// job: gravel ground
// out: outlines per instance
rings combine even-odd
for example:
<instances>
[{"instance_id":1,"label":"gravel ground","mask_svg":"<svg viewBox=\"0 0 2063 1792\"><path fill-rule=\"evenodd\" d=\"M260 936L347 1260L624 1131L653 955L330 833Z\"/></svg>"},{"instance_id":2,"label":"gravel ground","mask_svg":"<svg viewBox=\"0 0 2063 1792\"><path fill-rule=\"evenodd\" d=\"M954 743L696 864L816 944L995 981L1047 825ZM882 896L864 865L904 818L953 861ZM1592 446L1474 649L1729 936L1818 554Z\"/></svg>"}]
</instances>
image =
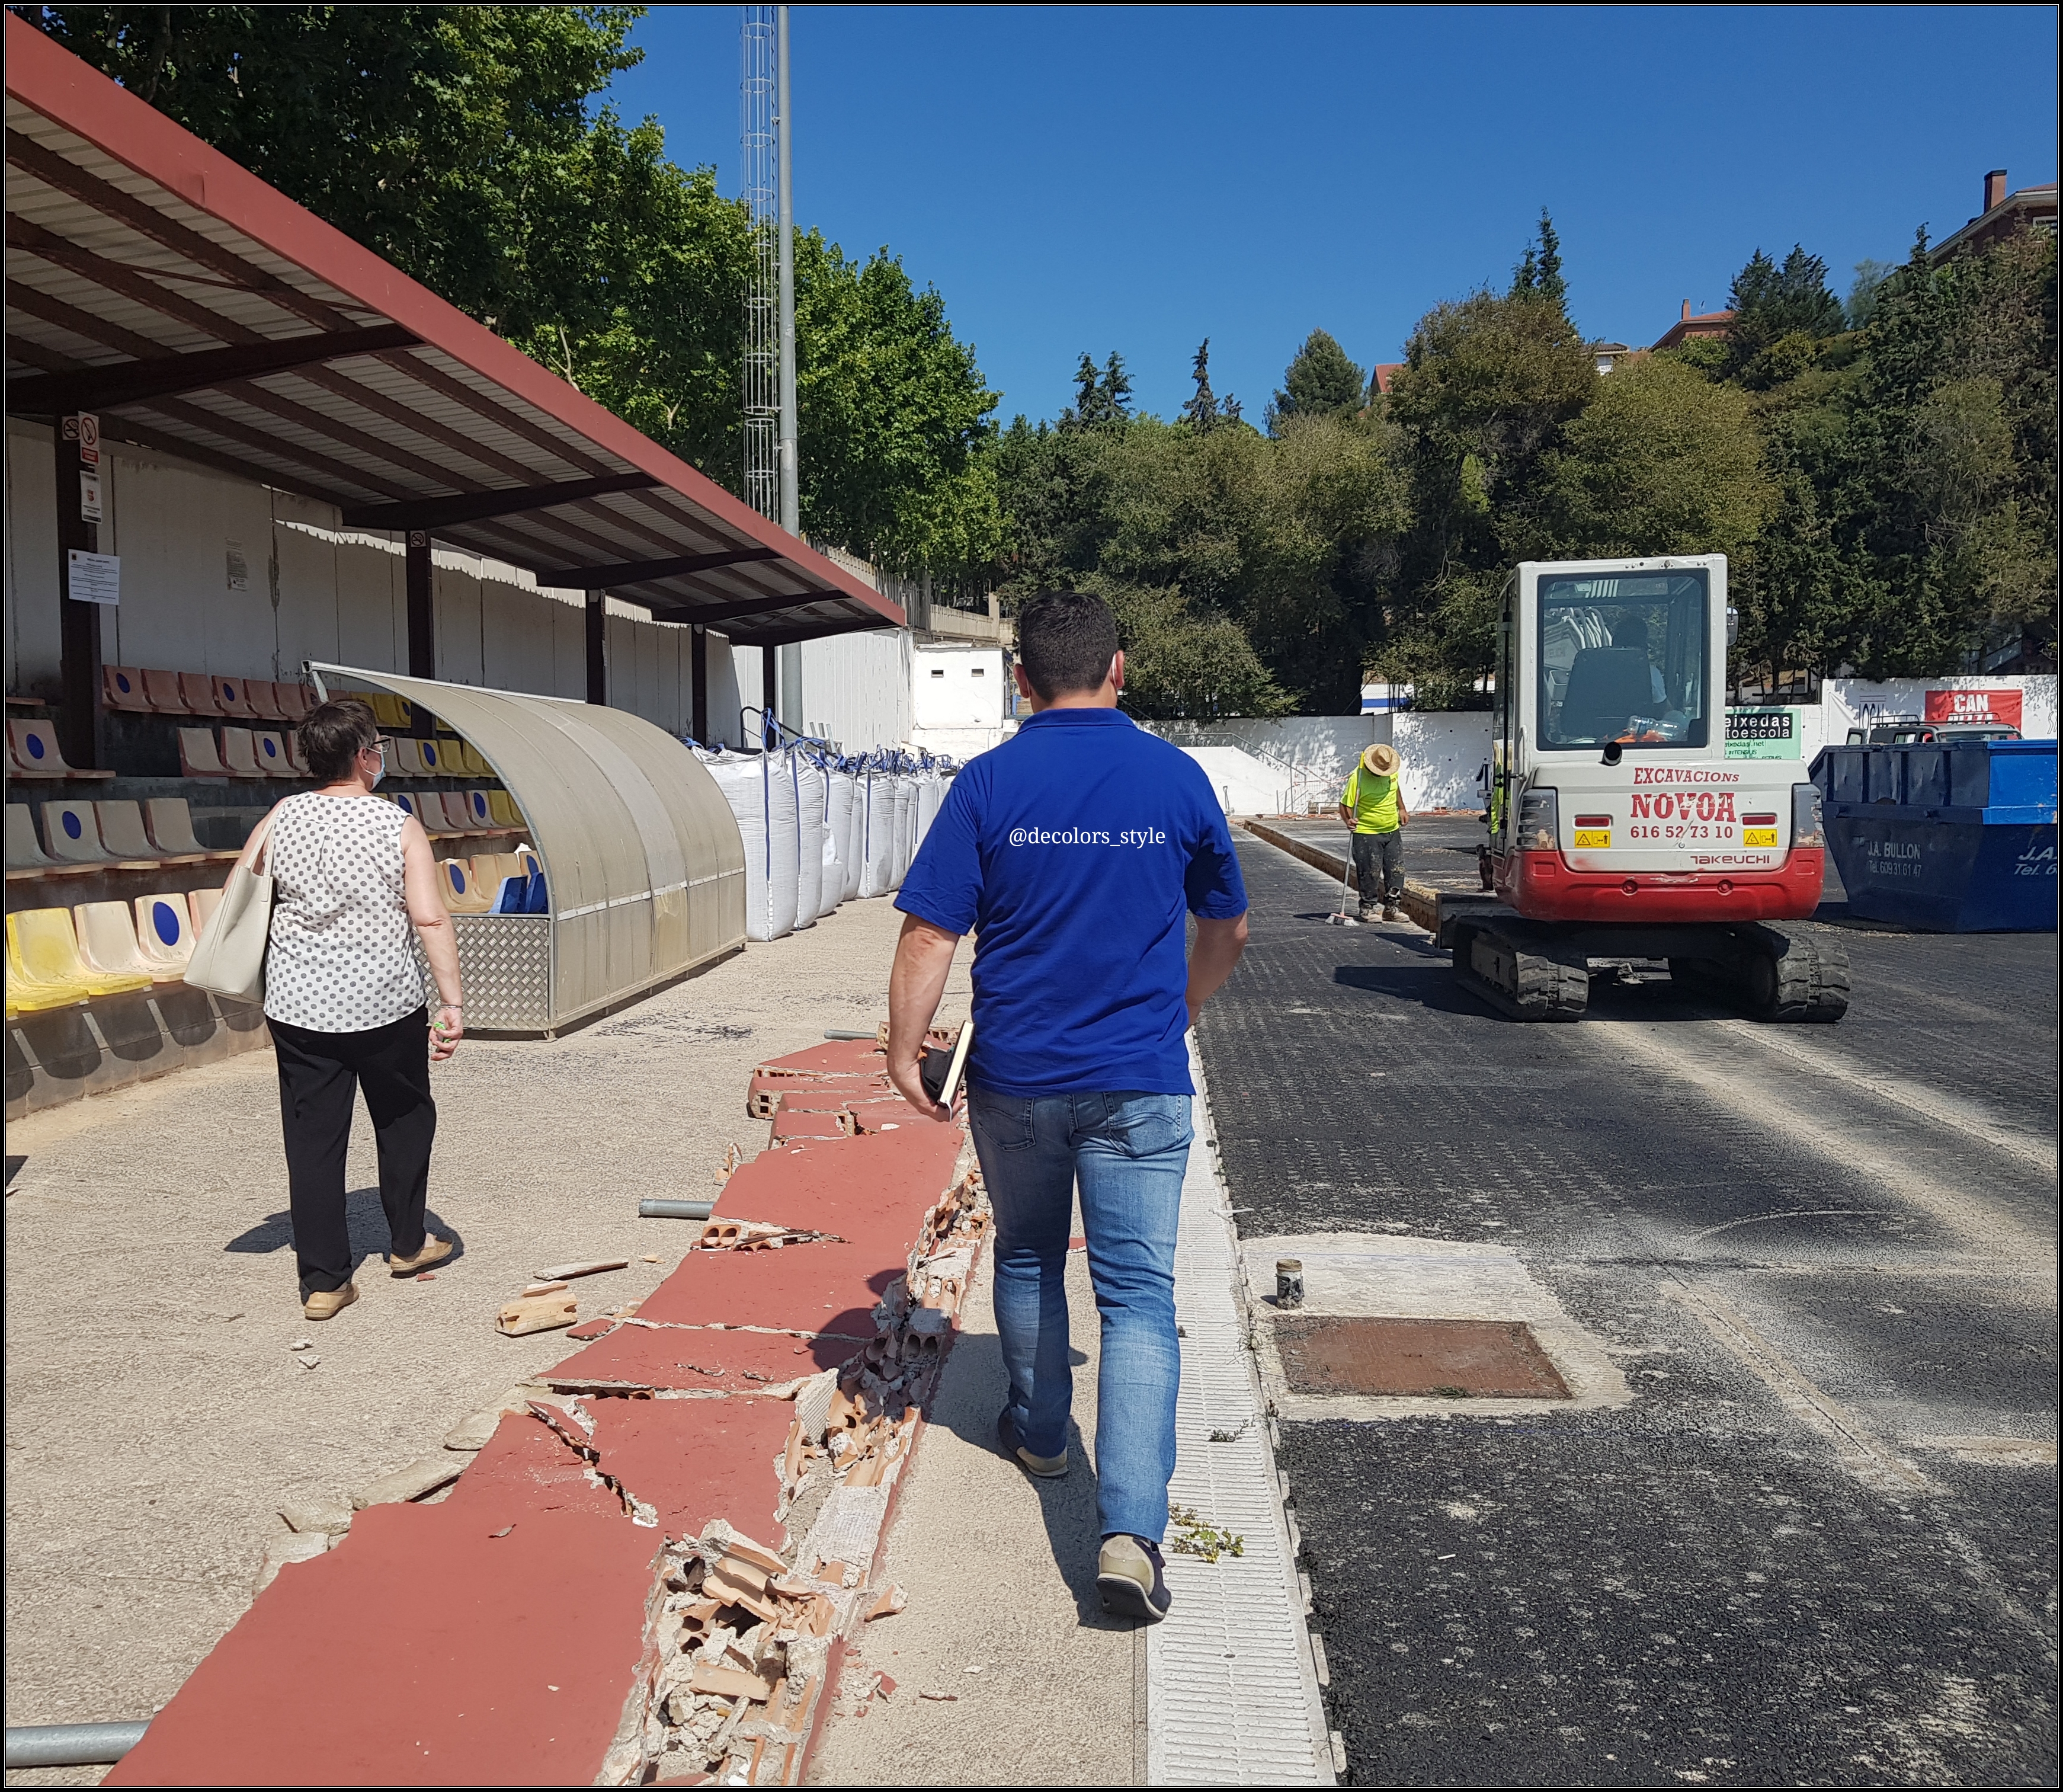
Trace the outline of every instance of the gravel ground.
<instances>
[{"instance_id":1,"label":"gravel ground","mask_svg":"<svg viewBox=\"0 0 2063 1792\"><path fill-rule=\"evenodd\" d=\"M629 1256L630 1269L577 1284L584 1316L646 1294L679 1259L691 1222L638 1220L641 1196L710 1196L726 1144L757 1151L767 1129L744 1114L746 1081L755 1062L821 1041L826 1028L872 1029L886 1014L886 980L900 917L886 900L851 904L809 931L746 951L613 1017L552 1042L469 1041L436 1076L440 1124L432 1180L432 1230L460 1241L462 1253L426 1282L388 1278L368 1125L361 1109L350 1164L352 1226L362 1300L325 1325L305 1323L296 1300L272 1059L262 1052L31 1117L9 1129L6 1208L7 1723L121 1721L150 1717L243 1612L283 1500L347 1493L433 1450L454 1422L567 1354L560 1335L501 1337L493 1314L541 1266L570 1259ZM99 1770L8 1775L9 1783L97 1782ZM966 1012L965 952L941 1011L949 1021ZM288 1347L310 1337L320 1366L303 1369Z\"/></svg>"},{"instance_id":2,"label":"gravel ground","mask_svg":"<svg viewBox=\"0 0 2063 1792\"><path fill-rule=\"evenodd\" d=\"M1824 923L1852 956L1855 1003L1839 1027L1759 1028L1660 981L1594 985L1589 1017L1576 1025L1522 1025L1496 1017L1454 988L1448 957L1409 924L1328 928L1335 883L1251 839L1240 847L1253 903L1253 947L1199 1028L1229 1185L1247 1237L1389 1234L1505 1246L1625 1373L1630 1403L1510 1416L1468 1410L1284 1424L1282 1444L1331 1672L1330 1702L1354 1783L1412 1785L2038 1785L2055 1783L2055 1170L2057 942L2054 935L1932 936ZM1419 868L1480 825L1438 821L1412 829Z\"/></svg>"}]
</instances>

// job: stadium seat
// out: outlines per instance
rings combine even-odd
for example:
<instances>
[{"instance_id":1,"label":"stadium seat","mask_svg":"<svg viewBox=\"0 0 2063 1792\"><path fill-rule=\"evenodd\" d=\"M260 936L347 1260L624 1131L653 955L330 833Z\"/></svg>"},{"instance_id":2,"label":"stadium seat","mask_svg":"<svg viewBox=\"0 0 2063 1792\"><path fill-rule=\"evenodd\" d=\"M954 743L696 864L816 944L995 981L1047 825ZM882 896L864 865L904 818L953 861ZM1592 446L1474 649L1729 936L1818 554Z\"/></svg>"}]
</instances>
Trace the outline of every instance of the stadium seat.
<instances>
[{"instance_id":1,"label":"stadium seat","mask_svg":"<svg viewBox=\"0 0 2063 1792\"><path fill-rule=\"evenodd\" d=\"M519 828L525 825L513 798L506 790L498 789L489 792L491 813L497 822L505 828Z\"/></svg>"},{"instance_id":2,"label":"stadium seat","mask_svg":"<svg viewBox=\"0 0 2063 1792\"><path fill-rule=\"evenodd\" d=\"M61 751L53 724L47 720L9 719L5 724L12 775L22 777L109 779L115 775L107 771L83 771L70 767Z\"/></svg>"},{"instance_id":3,"label":"stadium seat","mask_svg":"<svg viewBox=\"0 0 2063 1792\"><path fill-rule=\"evenodd\" d=\"M76 1005L86 1001L90 992L69 984L50 981L31 975L24 960L18 934L17 914L10 914L6 917L7 944L6 1005L10 1017L15 1012L39 1012ZM41 911L63 915L65 911Z\"/></svg>"},{"instance_id":4,"label":"stadium seat","mask_svg":"<svg viewBox=\"0 0 2063 1792\"><path fill-rule=\"evenodd\" d=\"M452 857L440 862L440 889L448 909L453 913L485 913L493 907L493 896L485 885L474 882L471 860Z\"/></svg>"},{"instance_id":5,"label":"stadium seat","mask_svg":"<svg viewBox=\"0 0 2063 1792\"><path fill-rule=\"evenodd\" d=\"M90 800L48 802L42 805L44 840L48 855L55 860L75 864L99 864L112 856L103 846L94 805Z\"/></svg>"},{"instance_id":6,"label":"stadium seat","mask_svg":"<svg viewBox=\"0 0 2063 1792\"><path fill-rule=\"evenodd\" d=\"M263 773L268 777L284 778L290 775L292 770L284 740L279 734L268 731L254 731L252 735L255 761Z\"/></svg>"},{"instance_id":7,"label":"stadium seat","mask_svg":"<svg viewBox=\"0 0 2063 1792\"><path fill-rule=\"evenodd\" d=\"M244 695L254 716L269 721L284 722L288 719L279 701L279 687L270 680L251 679L244 682Z\"/></svg>"},{"instance_id":8,"label":"stadium seat","mask_svg":"<svg viewBox=\"0 0 2063 1792\"><path fill-rule=\"evenodd\" d=\"M496 914L508 915L522 914L528 912L528 898L532 880L526 875L516 874L505 876L500 880L493 910Z\"/></svg>"},{"instance_id":9,"label":"stadium seat","mask_svg":"<svg viewBox=\"0 0 2063 1792\"><path fill-rule=\"evenodd\" d=\"M141 675L147 704L153 713L180 715L188 714L178 673L146 668Z\"/></svg>"},{"instance_id":10,"label":"stadium seat","mask_svg":"<svg viewBox=\"0 0 2063 1792\"><path fill-rule=\"evenodd\" d=\"M300 681L277 681L272 687L283 719L298 723L314 706L313 695Z\"/></svg>"},{"instance_id":11,"label":"stadium seat","mask_svg":"<svg viewBox=\"0 0 2063 1792\"><path fill-rule=\"evenodd\" d=\"M297 734L290 734L287 738L287 749L289 764L294 772L304 778L312 777L312 773L302 752Z\"/></svg>"},{"instance_id":12,"label":"stadium seat","mask_svg":"<svg viewBox=\"0 0 2063 1792\"><path fill-rule=\"evenodd\" d=\"M255 743L251 731L244 728L225 726L221 731L221 761L231 777L263 777L268 774L257 763Z\"/></svg>"},{"instance_id":13,"label":"stadium seat","mask_svg":"<svg viewBox=\"0 0 2063 1792\"><path fill-rule=\"evenodd\" d=\"M475 777L489 777L493 775L491 769L476 749L468 742L456 742L456 767L464 775Z\"/></svg>"},{"instance_id":14,"label":"stadium seat","mask_svg":"<svg viewBox=\"0 0 2063 1792\"><path fill-rule=\"evenodd\" d=\"M204 933L208 923L219 907L223 893L220 886L194 890L186 895L195 941Z\"/></svg>"},{"instance_id":15,"label":"stadium seat","mask_svg":"<svg viewBox=\"0 0 2063 1792\"><path fill-rule=\"evenodd\" d=\"M145 692L143 672L139 669L109 665L103 666L103 700L107 707L115 710L149 712L152 707Z\"/></svg>"},{"instance_id":16,"label":"stadium seat","mask_svg":"<svg viewBox=\"0 0 2063 1792\"><path fill-rule=\"evenodd\" d=\"M466 807L469 826L477 831L493 831L500 826L493 812L488 791L473 789L464 793L463 799Z\"/></svg>"},{"instance_id":17,"label":"stadium seat","mask_svg":"<svg viewBox=\"0 0 2063 1792\"><path fill-rule=\"evenodd\" d=\"M434 831L436 824L421 811L422 799L419 794L409 792L393 792L389 799L406 814L416 817L428 830ZM438 819L440 823L440 811Z\"/></svg>"},{"instance_id":18,"label":"stadium seat","mask_svg":"<svg viewBox=\"0 0 2063 1792\"><path fill-rule=\"evenodd\" d=\"M190 806L184 798L146 799L143 804L145 834L158 853L166 856L215 856L219 853L200 844L194 833Z\"/></svg>"},{"instance_id":19,"label":"stadium seat","mask_svg":"<svg viewBox=\"0 0 2063 1792\"><path fill-rule=\"evenodd\" d=\"M390 739L389 769L392 773L411 777L420 777L427 775L421 759L419 743L413 737L397 736Z\"/></svg>"},{"instance_id":20,"label":"stadium seat","mask_svg":"<svg viewBox=\"0 0 2063 1792\"><path fill-rule=\"evenodd\" d=\"M412 728L414 719L412 703L397 695L386 692L362 693L373 711L376 719L384 728L404 731Z\"/></svg>"},{"instance_id":21,"label":"stadium seat","mask_svg":"<svg viewBox=\"0 0 2063 1792\"><path fill-rule=\"evenodd\" d=\"M140 803L134 800L100 800L93 804L102 841L108 853L117 860L156 864L167 857L148 837Z\"/></svg>"},{"instance_id":22,"label":"stadium seat","mask_svg":"<svg viewBox=\"0 0 2063 1792\"><path fill-rule=\"evenodd\" d=\"M424 775L445 777L458 775L449 755L452 743L446 739L424 736L414 741Z\"/></svg>"},{"instance_id":23,"label":"stadium seat","mask_svg":"<svg viewBox=\"0 0 2063 1792\"><path fill-rule=\"evenodd\" d=\"M177 730L182 775L189 777L227 777L231 773L221 759L213 729L204 728L183 728Z\"/></svg>"},{"instance_id":24,"label":"stadium seat","mask_svg":"<svg viewBox=\"0 0 2063 1792\"><path fill-rule=\"evenodd\" d=\"M130 904L119 900L80 904L73 912L81 961L89 973L101 976L142 977L154 983L179 981L183 972L158 962L146 960L141 953Z\"/></svg>"},{"instance_id":25,"label":"stadium seat","mask_svg":"<svg viewBox=\"0 0 2063 1792\"><path fill-rule=\"evenodd\" d=\"M17 972L30 985L75 989L82 996L110 995L150 987L152 979L147 973L103 973L93 971L82 960L71 911L60 908L21 911L7 916L11 973Z\"/></svg>"},{"instance_id":26,"label":"stadium seat","mask_svg":"<svg viewBox=\"0 0 2063 1792\"><path fill-rule=\"evenodd\" d=\"M223 713L213 693L213 681L204 674L181 673L177 675L181 699L185 706L184 713L202 716L219 716Z\"/></svg>"},{"instance_id":27,"label":"stadium seat","mask_svg":"<svg viewBox=\"0 0 2063 1792\"><path fill-rule=\"evenodd\" d=\"M223 715L251 718L258 713L250 703L248 683L241 678L227 678L217 675L212 679L211 687L212 695Z\"/></svg>"},{"instance_id":28,"label":"stadium seat","mask_svg":"<svg viewBox=\"0 0 2063 1792\"><path fill-rule=\"evenodd\" d=\"M140 958L161 981L168 979L159 973L161 968L182 977L192 950L195 933L184 896L152 895L136 899L134 906Z\"/></svg>"},{"instance_id":29,"label":"stadium seat","mask_svg":"<svg viewBox=\"0 0 2063 1792\"><path fill-rule=\"evenodd\" d=\"M491 822L483 822L474 815L468 792L454 791L442 793L444 806L448 817L456 829L468 833L491 831Z\"/></svg>"},{"instance_id":30,"label":"stadium seat","mask_svg":"<svg viewBox=\"0 0 2063 1792\"><path fill-rule=\"evenodd\" d=\"M30 811L27 804L10 803L6 805L6 868L7 872L38 871L54 867L58 863L44 852L36 834Z\"/></svg>"},{"instance_id":31,"label":"stadium seat","mask_svg":"<svg viewBox=\"0 0 2063 1792\"><path fill-rule=\"evenodd\" d=\"M525 875L541 876L543 869L541 863L533 849L525 846L518 848L511 856L517 861L518 867Z\"/></svg>"}]
</instances>

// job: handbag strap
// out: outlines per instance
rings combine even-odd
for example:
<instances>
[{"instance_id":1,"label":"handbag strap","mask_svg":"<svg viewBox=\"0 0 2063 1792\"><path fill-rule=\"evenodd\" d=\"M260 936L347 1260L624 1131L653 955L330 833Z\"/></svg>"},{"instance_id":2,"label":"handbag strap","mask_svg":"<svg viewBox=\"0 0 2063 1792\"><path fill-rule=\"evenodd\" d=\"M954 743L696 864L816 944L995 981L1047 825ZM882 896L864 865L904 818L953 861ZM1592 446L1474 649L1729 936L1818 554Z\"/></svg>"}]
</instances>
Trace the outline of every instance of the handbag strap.
<instances>
[{"instance_id":1,"label":"handbag strap","mask_svg":"<svg viewBox=\"0 0 2063 1792\"><path fill-rule=\"evenodd\" d=\"M269 847L270 836L273 824L279 812L279 806L275 805L263 819L253 833L257 849L251 854L248 868L254 875L263 875L263 864Z\"/></svg>"}]
</instances>

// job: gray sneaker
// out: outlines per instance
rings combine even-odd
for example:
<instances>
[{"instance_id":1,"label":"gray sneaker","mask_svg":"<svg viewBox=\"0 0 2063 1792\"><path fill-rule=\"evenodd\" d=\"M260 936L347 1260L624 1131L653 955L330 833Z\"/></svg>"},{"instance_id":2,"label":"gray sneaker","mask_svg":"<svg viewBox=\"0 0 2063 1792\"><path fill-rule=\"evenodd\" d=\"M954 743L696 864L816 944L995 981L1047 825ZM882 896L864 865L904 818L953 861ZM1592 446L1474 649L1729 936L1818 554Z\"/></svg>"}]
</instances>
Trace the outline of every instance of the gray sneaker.
<instances>
[{"instance_id":1,"label":"gray sneaker","mask_svg":"<svg viewBox=\"0 0 2063 1792\"><path fill-rule=\"evenodd\" d=\"M998 1439L1003 1451L1034 1477L1044 1479L1064 1478L1068 1471L1068 1460L1064 1450L1058 1456L1047 1457L1037 1456L1022 1445L1006 1410L998 1419Z\"/></svg>"},{"instance_id":2,"label":"gray sneaker","mask_svg":"<svg viewBox=\"0 0 2063 1792\"><path fill-rule=\"evenodd\" d=\"M1163 1559L1157 1544L1135 1536L1118 1533L1104 1539L1100 1551L1097 1583L1104 1608L1109 1613L1152 1623L1161 1621L1172 1603L1164 1582Z\"/></svg>"}]
</instances>

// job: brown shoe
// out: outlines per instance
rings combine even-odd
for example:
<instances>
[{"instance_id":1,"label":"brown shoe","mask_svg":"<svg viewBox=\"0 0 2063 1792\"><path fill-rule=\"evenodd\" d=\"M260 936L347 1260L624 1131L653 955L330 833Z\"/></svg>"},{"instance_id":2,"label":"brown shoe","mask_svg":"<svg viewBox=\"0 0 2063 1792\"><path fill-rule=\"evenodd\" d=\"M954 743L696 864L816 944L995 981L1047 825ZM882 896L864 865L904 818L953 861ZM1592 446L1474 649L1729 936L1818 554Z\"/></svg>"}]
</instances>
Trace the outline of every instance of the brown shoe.
<instances>
[{"instance_id":1,"label":"brown shoe","mask_svg":"<svg viewBox=\"0 0 2063 1792\"><path fill-rule=\"evenodd\" d=\"M312 1291L305 1296L304 1307L304 1318L312 1321L328 1320L360 1297L354 1281L339 1290Z\"/></svg>"},{"instance_id":2,"label":"brown shoe","mask_svg":"<svg viewBox=\"0 0 2063 1792\"><path fill-rule=\"evenodd\" d=\"M1399 911L1393 905L1385 905L1381 911L1381 918L1384 921L1393 922L1401 919Z\"/></svg>"},{"instance_id":3,"label":"brown shoe","mask_svg":"<svg viewBox=\"0 0 2063 1792\"><path fill-rule=\"evenodd\" d=\"M412 1276L432 1267L452 1255L454 1247L450 1240L429 1236L418 1252L412 1256L405 1258L390 1254L388 1260L391 1275L397 1279Z\"/></svg>"}]
</instances>

